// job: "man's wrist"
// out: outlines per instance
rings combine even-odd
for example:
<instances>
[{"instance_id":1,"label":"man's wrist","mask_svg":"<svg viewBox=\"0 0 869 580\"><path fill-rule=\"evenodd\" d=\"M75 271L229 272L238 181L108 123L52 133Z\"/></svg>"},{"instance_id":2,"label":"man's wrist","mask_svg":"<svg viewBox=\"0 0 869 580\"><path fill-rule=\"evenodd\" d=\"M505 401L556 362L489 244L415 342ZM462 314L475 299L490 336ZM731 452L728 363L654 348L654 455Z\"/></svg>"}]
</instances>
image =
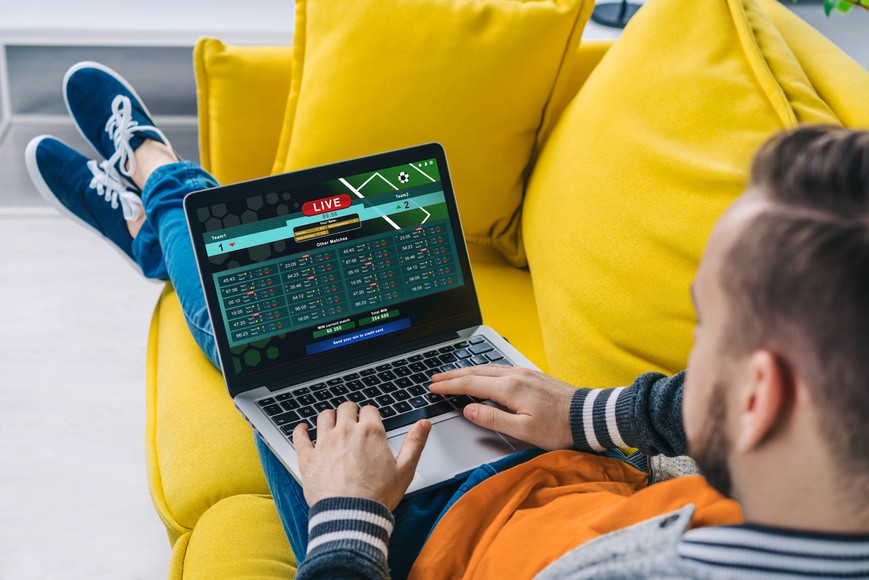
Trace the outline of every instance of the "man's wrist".
<instances>
[{"instance_id":1,"label":"man's wrist","mask_svg":"<svg viewBox=\"0 0 869 580\"><path fill-rule=\"evenodd\" d=\"M317 501L311 508L309 515L308 546L307 552L308 556L337 549L347 549L364 553L386 565L389 540L394 527L394 517L385 505L375 500L350 497L334 497Z\"/></svg>"},{"instance_id":2,"label":"man's wrist","mask_svg":"<svg viewBox=\"0 0 869 580\"><path fill-rule=\"evenodd\" d=\"M600 452L608 449L633 447L636 439L630 416L634 392L630 387L621 387L614 389L595 389L583 388L577 389L571 400L569 415L574 447L578 450Z\"/></svg>"}]
</instances>

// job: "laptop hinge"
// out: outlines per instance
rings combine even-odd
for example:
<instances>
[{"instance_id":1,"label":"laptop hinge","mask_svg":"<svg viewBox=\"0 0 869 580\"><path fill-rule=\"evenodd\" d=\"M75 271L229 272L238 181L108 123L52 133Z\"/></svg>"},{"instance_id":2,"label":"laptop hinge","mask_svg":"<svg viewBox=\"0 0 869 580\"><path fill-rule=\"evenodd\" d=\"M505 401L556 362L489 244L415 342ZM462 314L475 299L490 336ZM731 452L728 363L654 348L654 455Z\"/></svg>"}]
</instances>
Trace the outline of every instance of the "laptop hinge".
<instances>
[{"instance_id":1,"label":"laptop hinge","mask_svg":"<svg viewBox=\"0 0 869 580\"><path fill-rule=\"evenodd\" d=\"M300 373L296 373L286 381L274 384L268 387L271 392L316 379L323 376L335 374L352 368L369 364L377 360L388 358L436 344L456 339L461 337L458 331L448 331L373 352L365 355L347 359L340 363L331 365L327 368L321 367Z\"/></svg>"}]
</instances>

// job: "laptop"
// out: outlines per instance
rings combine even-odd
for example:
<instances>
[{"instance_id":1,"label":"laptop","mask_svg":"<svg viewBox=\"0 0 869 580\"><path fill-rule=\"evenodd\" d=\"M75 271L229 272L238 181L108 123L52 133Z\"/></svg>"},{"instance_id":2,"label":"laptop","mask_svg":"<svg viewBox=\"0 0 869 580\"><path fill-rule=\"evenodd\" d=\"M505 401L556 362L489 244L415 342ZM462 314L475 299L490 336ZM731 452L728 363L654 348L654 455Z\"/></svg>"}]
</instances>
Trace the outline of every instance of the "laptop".
<instances>
[{"instance_id":1,"label":"laptop","mask_svg":"<svg viewBox=\"0 0 869 580\"><path fill-rule=\"evenodd\" d=\"M391 449L396 453L410 428L421 417L434 424L408 494L442 483L529 445L474 425L462 417L462 408L474 400L466 396L442 397L429 391L430 377L437 372L491 363L537 368L495 331L483 324L444 150L433 143L192 193L183 202L227 388L237 408L293 476L300 481L297 457L292 444L292 430L303 421L316 442L316 415L347 400L379 408Z\"/></svg>"}]
</instances>

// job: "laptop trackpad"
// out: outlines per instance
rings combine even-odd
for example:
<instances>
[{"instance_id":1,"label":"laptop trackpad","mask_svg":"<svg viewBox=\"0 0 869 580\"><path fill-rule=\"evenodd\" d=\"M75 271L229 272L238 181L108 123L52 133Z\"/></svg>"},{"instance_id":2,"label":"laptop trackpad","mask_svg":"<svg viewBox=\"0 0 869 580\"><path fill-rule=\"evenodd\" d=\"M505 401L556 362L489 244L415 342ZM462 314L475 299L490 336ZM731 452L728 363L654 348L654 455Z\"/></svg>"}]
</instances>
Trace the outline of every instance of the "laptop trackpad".
<instances>
[{"instance_id":1,"label":"laptop trackpad","mask_svg":"<svg viewBox=\"0 0 869 580\"><path fill-rule=\"evenodd\" d=\"M485 463L491 462L517 451L497 433L474 425L462 417L457 417L452 419L440 422L434 424L423 452L417 470L417 477L421 476L427 482L434 483L445 480ZM391 447L396 455L405 438L405 434L388 438Z\"/></svg>"}]
</instances>

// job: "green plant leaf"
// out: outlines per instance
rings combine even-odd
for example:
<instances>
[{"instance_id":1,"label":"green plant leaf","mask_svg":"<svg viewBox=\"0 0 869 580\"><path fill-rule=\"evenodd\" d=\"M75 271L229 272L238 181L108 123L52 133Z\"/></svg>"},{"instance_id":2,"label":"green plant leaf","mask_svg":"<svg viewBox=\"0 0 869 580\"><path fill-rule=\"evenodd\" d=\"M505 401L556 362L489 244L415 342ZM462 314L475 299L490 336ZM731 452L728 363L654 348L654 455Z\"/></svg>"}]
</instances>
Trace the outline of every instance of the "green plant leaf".
<instances>
[{"instance_id":1,"label":"green plant leaf","mask_svg":"<svg viewBox=\"0 0 869 580\"><path fill-rule=\"evenodd\" d=\"M835 10L841 13L848 13L855 7L860 7L869 12L869 0L824 0L824 12L828 18L834 10ZM789 0L793 3L799 2L801 0Z\"/></svg>"}]
</instances>

